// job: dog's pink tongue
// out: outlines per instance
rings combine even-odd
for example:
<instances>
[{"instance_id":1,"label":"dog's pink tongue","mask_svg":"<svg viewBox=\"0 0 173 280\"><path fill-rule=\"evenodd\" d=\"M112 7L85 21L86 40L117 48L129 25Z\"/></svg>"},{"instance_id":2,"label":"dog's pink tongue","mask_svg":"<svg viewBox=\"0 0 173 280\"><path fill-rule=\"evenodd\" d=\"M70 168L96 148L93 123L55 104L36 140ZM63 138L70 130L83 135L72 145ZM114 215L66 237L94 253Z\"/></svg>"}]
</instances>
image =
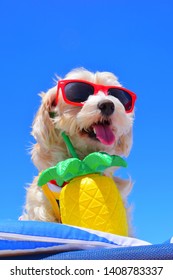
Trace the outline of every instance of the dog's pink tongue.
<instances>
[{"instance_id":1,"label":"dog's pink tongue","mask_svg":"<svg viewBox=\"0 0 173 280\"><path fill-rule=\"evenodd\" d=\"M109 126L110 125L95 124L94 127L96 135L96 137L99 141L105 145L110 145L114 143L115 139L115 137L112 131Z\"/></svg>"}]
</instances>

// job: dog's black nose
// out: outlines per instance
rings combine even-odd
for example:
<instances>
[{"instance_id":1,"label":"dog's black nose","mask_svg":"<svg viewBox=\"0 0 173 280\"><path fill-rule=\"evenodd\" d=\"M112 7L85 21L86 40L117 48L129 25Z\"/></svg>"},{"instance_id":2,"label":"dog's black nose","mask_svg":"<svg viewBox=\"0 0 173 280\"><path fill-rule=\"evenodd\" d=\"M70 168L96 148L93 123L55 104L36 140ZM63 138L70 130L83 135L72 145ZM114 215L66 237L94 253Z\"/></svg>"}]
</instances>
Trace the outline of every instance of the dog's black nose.
<instances>
[{"instance_id":1,"label":"dog's black nose","mask_svg":"<svg viewBox=\"0 0 173 280\"><path fill-rule=\"evenodd\" d=\"M106 116L110 116L114 111L114 103L112 101L108 100L106 101L101 101L98 103L98 107L101 111L102 114Z\"/></svg>"}]
</instances>

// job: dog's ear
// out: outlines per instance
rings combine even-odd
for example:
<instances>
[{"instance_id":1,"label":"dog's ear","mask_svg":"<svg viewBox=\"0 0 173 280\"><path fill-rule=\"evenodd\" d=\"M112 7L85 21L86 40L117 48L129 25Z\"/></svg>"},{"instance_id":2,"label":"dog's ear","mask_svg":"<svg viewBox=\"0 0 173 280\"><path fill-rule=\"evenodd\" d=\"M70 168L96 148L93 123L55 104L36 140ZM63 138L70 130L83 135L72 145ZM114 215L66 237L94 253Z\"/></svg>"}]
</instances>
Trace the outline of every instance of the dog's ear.
<instances>
[{"instance_id":1,"label":"dog's ear","mask_svg":"<svg viewBox=\"0 0 173 280\"><path fill-rule=\"evenodd\" d=\"M133 136L132 129L130 129L130 131L126 134L123 135L119 138L117 143L115 147L115 150L118 155L122 155L126 157L129 155L132 145L133 140Z\"/></svg>"},{"instance_id":2,"label":"dog's ear","mask_svg":"<svg viewBox=\"0 0 173 280\"><path fill-rule=\"evenodd\" d=\"M46 93L41 93L40 95L42 99L42 102L40 107L33 122L32 131L32 133L31 133L36 140L38 144L39 144L45 149L49 147L51 143L56 140L56 135L55 131L53 118L55 113L54 107L54 103L56 96L56 87L55 87L51 89Z\"/></svg>"}]
</instances>

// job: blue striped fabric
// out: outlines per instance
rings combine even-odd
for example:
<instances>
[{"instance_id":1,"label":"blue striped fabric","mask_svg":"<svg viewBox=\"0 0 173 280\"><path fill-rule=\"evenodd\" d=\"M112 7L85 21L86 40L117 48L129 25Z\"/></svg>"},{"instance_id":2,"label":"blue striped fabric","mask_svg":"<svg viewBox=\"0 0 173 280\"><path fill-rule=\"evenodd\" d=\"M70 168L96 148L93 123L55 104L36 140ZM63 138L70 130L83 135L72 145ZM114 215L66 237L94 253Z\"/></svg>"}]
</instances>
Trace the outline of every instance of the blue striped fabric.
<instances>
[{"instance_id":1,"label":"blue striped fabric","mask_svg":"<svg viewBox=\"0 0 173 280\"><path fill-rule=\"evenodd\" d=\"M57 259L98 259L111 258L110 254L112 251L112 260L119 253L121 256L121 250L131 252L131 259L141 250L151 252L156 247L147 242L138 239L120 236L98 231L76 227L55 223L31 221L2 221L0 224L0 259L16 258L27 259L27 258L34 259L38 258L48 259L52 258ZM170 238L166 243L158 245L170 250L173 250L173 239ZM173 251L171 251L170 256L173 256ZM157 256L158 252L154 255ZM166 257L166 250L165 255Z\"/></svg>"}]
</instances>

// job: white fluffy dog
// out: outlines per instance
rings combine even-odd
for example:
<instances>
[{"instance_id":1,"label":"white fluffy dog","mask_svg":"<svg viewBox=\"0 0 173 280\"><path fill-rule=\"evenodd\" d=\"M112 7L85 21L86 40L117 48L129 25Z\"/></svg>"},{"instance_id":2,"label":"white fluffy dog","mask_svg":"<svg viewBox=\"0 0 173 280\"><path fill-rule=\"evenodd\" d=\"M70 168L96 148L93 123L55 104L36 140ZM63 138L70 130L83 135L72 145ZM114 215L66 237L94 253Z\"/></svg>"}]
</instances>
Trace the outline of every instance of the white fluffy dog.
<instances>
[{"instance_id":1,"label":"white fluffy dog","mask_svg":"<svg viewBox=\"0 0 173 280\"><path fill-rule=\"evenodd\" d=\"M113 154L127 157L131 149L132 143L132 130L134 115L135 94L123 88L116 77L111 72L99 72L93 73L82 68L73 70L67 74L63 80L59 80L58 91L56 86L52 88L46 93L41 93L42 103L37 113L33 123L32 134L36 141L32 149L32 159L39 172L57 164L60 161L67 159L71 156L61 136L62 130L68 135L80 159L92 152L102 151L111 155ZM43 193L41 188L37 186L37 176L27 190L26 203L24 213L21 219L25 220L56 221L57 220L51 205ZM132 184L130 180L124 180L114 177L120 191L125 204L127 196L131 190ZM111 175L108 170L107 174Z\"/></svg>"}]
</instances>

